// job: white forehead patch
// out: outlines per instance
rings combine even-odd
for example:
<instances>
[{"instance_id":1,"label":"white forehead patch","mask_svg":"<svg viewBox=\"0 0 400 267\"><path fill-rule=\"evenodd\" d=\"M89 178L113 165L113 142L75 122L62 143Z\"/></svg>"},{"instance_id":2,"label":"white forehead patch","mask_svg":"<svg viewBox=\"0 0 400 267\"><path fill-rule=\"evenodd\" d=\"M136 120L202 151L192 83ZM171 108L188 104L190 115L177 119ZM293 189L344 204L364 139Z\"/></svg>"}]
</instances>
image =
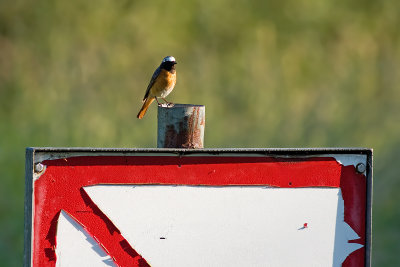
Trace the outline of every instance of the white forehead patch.
<instances>
[{"instance_id":1,"label":"white forehead patch","mask_svg":"<svg viewBox=\"0 0 400 267\"><path fill-rule=\"evenodd\" d=\"M174 57L172 56L169 56L165 57L162 61L162 63L169 61L170 62L175 62L176 61Z\"/></svg>"}]
</instances>

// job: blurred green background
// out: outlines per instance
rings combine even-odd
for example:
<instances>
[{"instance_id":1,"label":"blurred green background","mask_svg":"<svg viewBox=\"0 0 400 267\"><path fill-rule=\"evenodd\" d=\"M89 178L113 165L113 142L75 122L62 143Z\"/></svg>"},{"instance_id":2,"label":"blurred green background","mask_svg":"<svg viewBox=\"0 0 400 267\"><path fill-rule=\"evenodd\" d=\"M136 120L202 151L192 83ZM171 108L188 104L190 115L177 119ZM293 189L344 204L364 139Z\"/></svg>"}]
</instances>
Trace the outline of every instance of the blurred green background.
<instances>
[{"instance_id":1,"label":"blurred green background","mask_svg":"<svg viewBox=\"0 0 400 267\"><path fill-rule=\"evenodd\" d=\"M28 146L156 147L156 104L152 105L142 121L135 118L151 75L164 56L173 55L177 58L178 83L168 100L179 103L205 104L207 117L205 147L368 147L374 150L373 262L373 266L400 266L400 207L400 181L397 167L400 151L400 15L400 1L392 0L375 1L369 0L274 0L154 1L100 0L94 1L0 0L0 261L2 266L21 266L23 257L24 148Z\"/></svg>"}]
</instances>

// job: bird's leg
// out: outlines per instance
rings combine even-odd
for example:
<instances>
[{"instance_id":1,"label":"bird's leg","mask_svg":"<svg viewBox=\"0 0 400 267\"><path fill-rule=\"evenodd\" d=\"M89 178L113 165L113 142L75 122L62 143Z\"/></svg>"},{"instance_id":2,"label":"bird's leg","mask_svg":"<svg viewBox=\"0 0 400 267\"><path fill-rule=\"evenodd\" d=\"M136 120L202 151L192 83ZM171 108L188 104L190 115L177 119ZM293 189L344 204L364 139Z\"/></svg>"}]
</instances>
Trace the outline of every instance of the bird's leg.
<instances>
[{"instance_id":1,"label":"bird's leg","mask_svg":"<svg viewBox=\"0 0 400 267\"><path fill-rule=\"evenodd\" d=\"M158 104L158 106L161 106L163 104L160 104L156 96L155 99Z\"/></svg>"},{"instance_id":2,"label":"bird's leg","mask_svg":"<svg viewBox=\"0 0 400 267\"><path fill-rule=\"evenodd\" d=\"M161 98L166 102L167 106L172 106L175 105L171 102L168 102L165 98Z\"/></svg>"}]
</instances>

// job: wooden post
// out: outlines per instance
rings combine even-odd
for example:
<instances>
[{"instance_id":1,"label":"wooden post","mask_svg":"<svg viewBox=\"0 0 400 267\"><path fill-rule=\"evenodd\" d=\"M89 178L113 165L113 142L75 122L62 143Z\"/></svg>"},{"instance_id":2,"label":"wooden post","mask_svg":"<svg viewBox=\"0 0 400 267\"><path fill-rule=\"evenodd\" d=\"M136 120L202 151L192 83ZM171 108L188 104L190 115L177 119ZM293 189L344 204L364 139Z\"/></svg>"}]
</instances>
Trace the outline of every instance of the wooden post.
<instances>
[{"instance_id":1,"label":"wooden post","mask_svg":"<svg viewBox=\"0 0 400 267\"><path fill-rule=\"evenodd\" d=\"M158 129L157 148L204 148L205 109L205 105L176 104L173 106L169 107L165 105L158 106Z\"/></svg>"}]
</instances>

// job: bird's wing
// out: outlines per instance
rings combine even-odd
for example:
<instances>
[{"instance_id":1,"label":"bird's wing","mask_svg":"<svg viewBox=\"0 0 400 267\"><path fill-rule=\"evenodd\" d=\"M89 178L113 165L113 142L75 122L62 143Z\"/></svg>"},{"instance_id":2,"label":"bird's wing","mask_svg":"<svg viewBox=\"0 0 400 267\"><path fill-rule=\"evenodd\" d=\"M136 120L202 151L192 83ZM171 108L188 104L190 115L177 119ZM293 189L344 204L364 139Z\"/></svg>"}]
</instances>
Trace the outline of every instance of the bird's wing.
<instances>
[{"instance_id":1,"label":"bird's wing","mask_svg":"<svg viewBox=\"0 0 400 267\"><path fill-rule=\"evenodd\" d=\"M145 101L149 95L150 90L154 83L155 83L156 79L160 73L161 72L161 68L159 66L154 72L147 88L145 95L143 99L143 101Z\"/></svg>"}]
</instances>

